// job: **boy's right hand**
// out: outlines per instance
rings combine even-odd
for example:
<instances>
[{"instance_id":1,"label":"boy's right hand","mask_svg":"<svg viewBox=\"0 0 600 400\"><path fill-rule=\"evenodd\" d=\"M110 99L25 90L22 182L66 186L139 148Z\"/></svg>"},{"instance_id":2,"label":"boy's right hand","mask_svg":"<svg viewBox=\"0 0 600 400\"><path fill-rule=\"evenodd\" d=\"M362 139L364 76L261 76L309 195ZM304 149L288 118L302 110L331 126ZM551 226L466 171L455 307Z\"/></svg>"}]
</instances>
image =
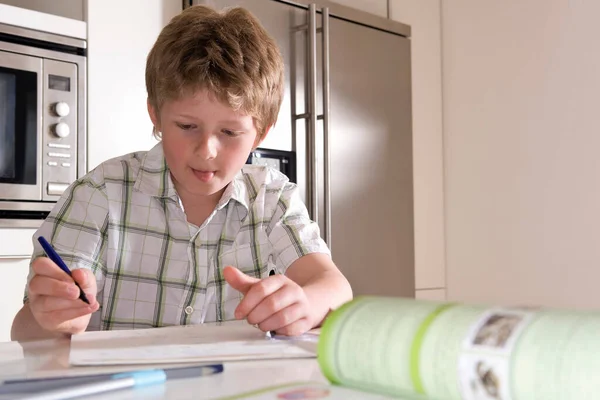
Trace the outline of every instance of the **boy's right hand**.
<instances>
[{"instance_id":1,"label":"boy's right hand","mask_svg":"<svg viewBox=\"0 0 600 400\"><path fill-rule=\"evenodd\" d=\"M29 306L34 317L40 326L48 331L67 334L76 334L85 331L89 323L92 313L99 309L99 305L96 299L97 289L95 276L92 271L84 268L72 270L72 277L60 269L56 264L46 257L38 257L32 263L32 268L35 274L30 282L28 294ZM73 280L77 281L90 302L90 306L79 298L80 292Z\"/></svg>"}]
</instances>

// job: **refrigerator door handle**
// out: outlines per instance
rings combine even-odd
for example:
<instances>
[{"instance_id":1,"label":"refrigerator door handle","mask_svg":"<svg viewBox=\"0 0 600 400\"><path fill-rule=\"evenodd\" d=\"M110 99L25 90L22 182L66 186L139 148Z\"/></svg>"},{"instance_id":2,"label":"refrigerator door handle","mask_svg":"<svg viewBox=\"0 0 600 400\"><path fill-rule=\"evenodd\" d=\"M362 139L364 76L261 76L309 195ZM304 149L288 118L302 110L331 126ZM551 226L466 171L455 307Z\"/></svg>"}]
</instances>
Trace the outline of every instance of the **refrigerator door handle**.
<instances>
[{"instance_id":1,"label":"refrigerator door handle","mask_svg":"<svg viewBox=\"0 0 600 400\"><path fill-rule=\"evenodd\" d=\"M307 197L309 201L309 210L311 218L318 223L319 212L318 208L318 170L316 148L316 138L317 116L316 110L317 100L317 37L316 3L309 4L308 25L308 76L309 80L308 89L308 115L309 131L307 135L307 141L306 145L307 151Z\"/></svg>"},{"instance_id":2,"label":"refrigerator door handle","mask_svg":"<svg viewBox=\"0 0 600 400\"><path fill-rule=\"evenodd\" d=\"M318 222L319 218L318 167L318 160L316 148L317 120L323 120L324 180L324 191L323 195L324 205L324 221L323 238L331 250L331 222L330 157L329 135L330 127L330 75L329 52L329 9L324 7L321 11L322 17L322 27L317 29L317 4L311 3L308 9L308 24L295 27L294 32L308 30L308 58L307 113L293 115L293 119L307 119L308 131L306 137L306 167L307 205L311 219ZM323 98L323 114L317 116L317 37L318 32L322 33L322 48Z\"/></svg>"},{"instance_id":3,"label":"refrigerator door handle","mask_svg":"<svg viewBox=\"0 0 600 400\"><path fill-rule=\"evenodd\" d=\"M324 163L324 239L330 250L332 246L331 241L331 200L330 177L330 148L329 144L330 134L330 81L329 38L329 9L326 7L322 9L322 40L323 96L323 113L322 117L323 123Z\"/></svg>"}]
</instances>

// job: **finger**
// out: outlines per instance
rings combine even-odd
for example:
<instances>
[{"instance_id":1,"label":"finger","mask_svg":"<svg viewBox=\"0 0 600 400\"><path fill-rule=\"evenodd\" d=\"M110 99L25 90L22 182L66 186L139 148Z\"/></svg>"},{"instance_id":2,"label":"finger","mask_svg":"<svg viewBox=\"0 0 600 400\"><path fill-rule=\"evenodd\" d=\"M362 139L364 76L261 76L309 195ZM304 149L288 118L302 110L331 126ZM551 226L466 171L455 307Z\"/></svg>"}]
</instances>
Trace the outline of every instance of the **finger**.
<instances>
[{"instance_id":1,"label":"finger","mask_svg":"<svg viewBox=\"0 0 600 400\"><path fill-rule=\"evenodd\" d=\"M312 327L308 318L303 318L296 321L291 324L280 329L275 331L277 334L289 336L297 336L301 335L305 333L312 328Z\"/></svg>"},{"instance_id":2,"label":"finger","mask_svg":"<svg viewBox=\"0 0 600 400\"><path fill-rule=\"evenodd\" d=\"M97 290L95 274L90 269L84 268L79 268L72 271L72 278L79 284L81 288L86 294L89 293L96 294Z\"/></svg>"},{"instance_id":3,"label":"finger","mask_svg":"<svg viewBox=\"0 0 600 400\"><path fill-rule=\"evenodd\" d=\"M245 295L256 282L260 281L260 279L249 276L240 271L236 268L230 266L224 267L223 274L225 279L228 284L236 290Z\"/></svg>"},{"instance_id":4,"label":"finger","mask_svg":"<svg viewBox=\"0 0 600 400\"><path fill-rule=\"evenodd\" d=\"M83 300L79 299L79 295L76 301L75 302L79 304L87 305L88 307L97 308L99 307L99 303L98 303L95 295L89 292L86 292L86 296L89 303L89 304L84 302Z\"/></svg>"},{"instance_id":5,"label":"finger","mask_svg":"<svg viewBox=\"0 0 600 400\"><path fill-rule=\"evenodd\" d=\"M298 301L299 295L298 291L303 290L298 287L296 292L295 287L288 285L283 285L281 288L272 294L266 297L250 312L246 318L250 324L259 324L266 320L273 315ZM291 322L281 325L281 327L286 325Z\"/></svg>"},{"instance_id":6,"label":"finger","mask_svg":"<svg viewBox=\"0 0 600 400\"><path fill-rule=\"evenodd\" d=\"M33 311L38 314L53 312L59 310L71 309L78 308L96 308L97 301L93 306L91 306L82 301L77 299L71 300L48 296L39 296L29 300L30 304Z\"/></svg>"},{"instance_id":7,"label":"finger","mask_svg":"<svg viewBox=\"0 0 600 400\"><path fill-rule=\"evenodd\" d=\"M70 299L76 299L79 297L80 291L71 279L71 283L59 280L42 275L35 275L31 280L29 284L29 297L33 298L37 296L52 296L57 298Z\"/></svg>"},{"instance_id":8,"label":"finger","mask_svg":"<svg viewBox=\"0 0 600 400\"><path fill-rule=\"evenodd\" d=\"M234 314L237 319L242 319L247 317L250 312L264 299L274 293L282 287L285 281L283 276L279 275L280 276L273 276L259 281L252 285L236 309Z\"/></svg>"},{"instance_id":9,"label":"finger","mask_svg":"<svg viewBox=\"0 0 600 400\"><path fill-rule=\"evenodd\" d=\"M258 327L265 332L270 331L275 331L282 334L283 330L288 327L293 327L292 325L301 320L306 319L306 307L301 303L297 302L281 310L270 316L265 320L258 324Z\"/></svg>"},{"instance_id":10,"label":"finger","mask_svg":"<svg viewBox=\"0 0 600 400\"><path fill-rule=\"evenodd\" d=\"M44 313L37 318L39 324L45 329L55 331L67 332L71 330L71 322L76 319L90 314L94 312L86 308L72 308L70 309L59 310L49 313Z\"/></svg>"},{"instance_id":11,"label":"finger","mask_svg":"<svg viewBox=\"0 0 600 400\"><path fill-rule=\"evenodd\" d=\"M44 257L38 257L32 262L31 266L35 274L45 276L66 282L72 282L72 278L52 261L48 258Z\"/></svg>"}]
</instances>

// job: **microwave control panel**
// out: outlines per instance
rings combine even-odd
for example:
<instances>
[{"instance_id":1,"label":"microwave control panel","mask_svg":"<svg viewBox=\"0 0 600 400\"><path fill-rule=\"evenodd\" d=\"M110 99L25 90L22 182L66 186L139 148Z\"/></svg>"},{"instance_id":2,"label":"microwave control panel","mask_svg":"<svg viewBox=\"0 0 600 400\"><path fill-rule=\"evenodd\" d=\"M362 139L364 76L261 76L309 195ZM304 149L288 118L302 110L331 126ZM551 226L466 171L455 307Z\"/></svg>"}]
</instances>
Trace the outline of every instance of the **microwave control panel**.
<instances>
[{"instance_id":1,"label":"microwave control panel","mask_svg":"<svg viewBox=\"0 0 600 400\"><path fill-rule=\"evenodd\" d=\"M57 200L65 188L77 178L77 143L78 119L77 115L78 103L78 94L77 65L73 63L44 59L43 72L43 85L42 136L43 140L42 147L42 165L43 175L42 200Z\"/></svg>"}]
</instances>

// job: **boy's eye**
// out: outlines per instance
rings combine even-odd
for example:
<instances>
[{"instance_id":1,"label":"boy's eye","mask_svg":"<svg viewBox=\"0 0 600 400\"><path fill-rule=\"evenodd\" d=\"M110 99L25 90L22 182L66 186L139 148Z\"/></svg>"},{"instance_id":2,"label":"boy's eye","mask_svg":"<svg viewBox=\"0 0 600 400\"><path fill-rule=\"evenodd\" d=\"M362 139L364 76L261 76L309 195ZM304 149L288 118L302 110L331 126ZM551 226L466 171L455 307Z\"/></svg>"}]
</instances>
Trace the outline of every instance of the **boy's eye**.
<instances>
[{"instance_id":1,"label":"boy's eye","mask_svg":"<svg viewBox=\"0 0 600 400\"><path fill-rule=\"evenodd\" d=\"M241 133L240 131L236 131L225 129L222 130L222 131L225 135L234 137L237 136Z\"/></svg>"},{"instance_id":2,"label":"boy's eye","mask_svg":"<svg viewBox=\"0 0 600 400\"><path fill-rule=\"evenodd\" d=\"M186 124L176 123L179 128L183 130L190 130L194 128L194 125L188 124Z\"/></svg>"}]
</instances>

